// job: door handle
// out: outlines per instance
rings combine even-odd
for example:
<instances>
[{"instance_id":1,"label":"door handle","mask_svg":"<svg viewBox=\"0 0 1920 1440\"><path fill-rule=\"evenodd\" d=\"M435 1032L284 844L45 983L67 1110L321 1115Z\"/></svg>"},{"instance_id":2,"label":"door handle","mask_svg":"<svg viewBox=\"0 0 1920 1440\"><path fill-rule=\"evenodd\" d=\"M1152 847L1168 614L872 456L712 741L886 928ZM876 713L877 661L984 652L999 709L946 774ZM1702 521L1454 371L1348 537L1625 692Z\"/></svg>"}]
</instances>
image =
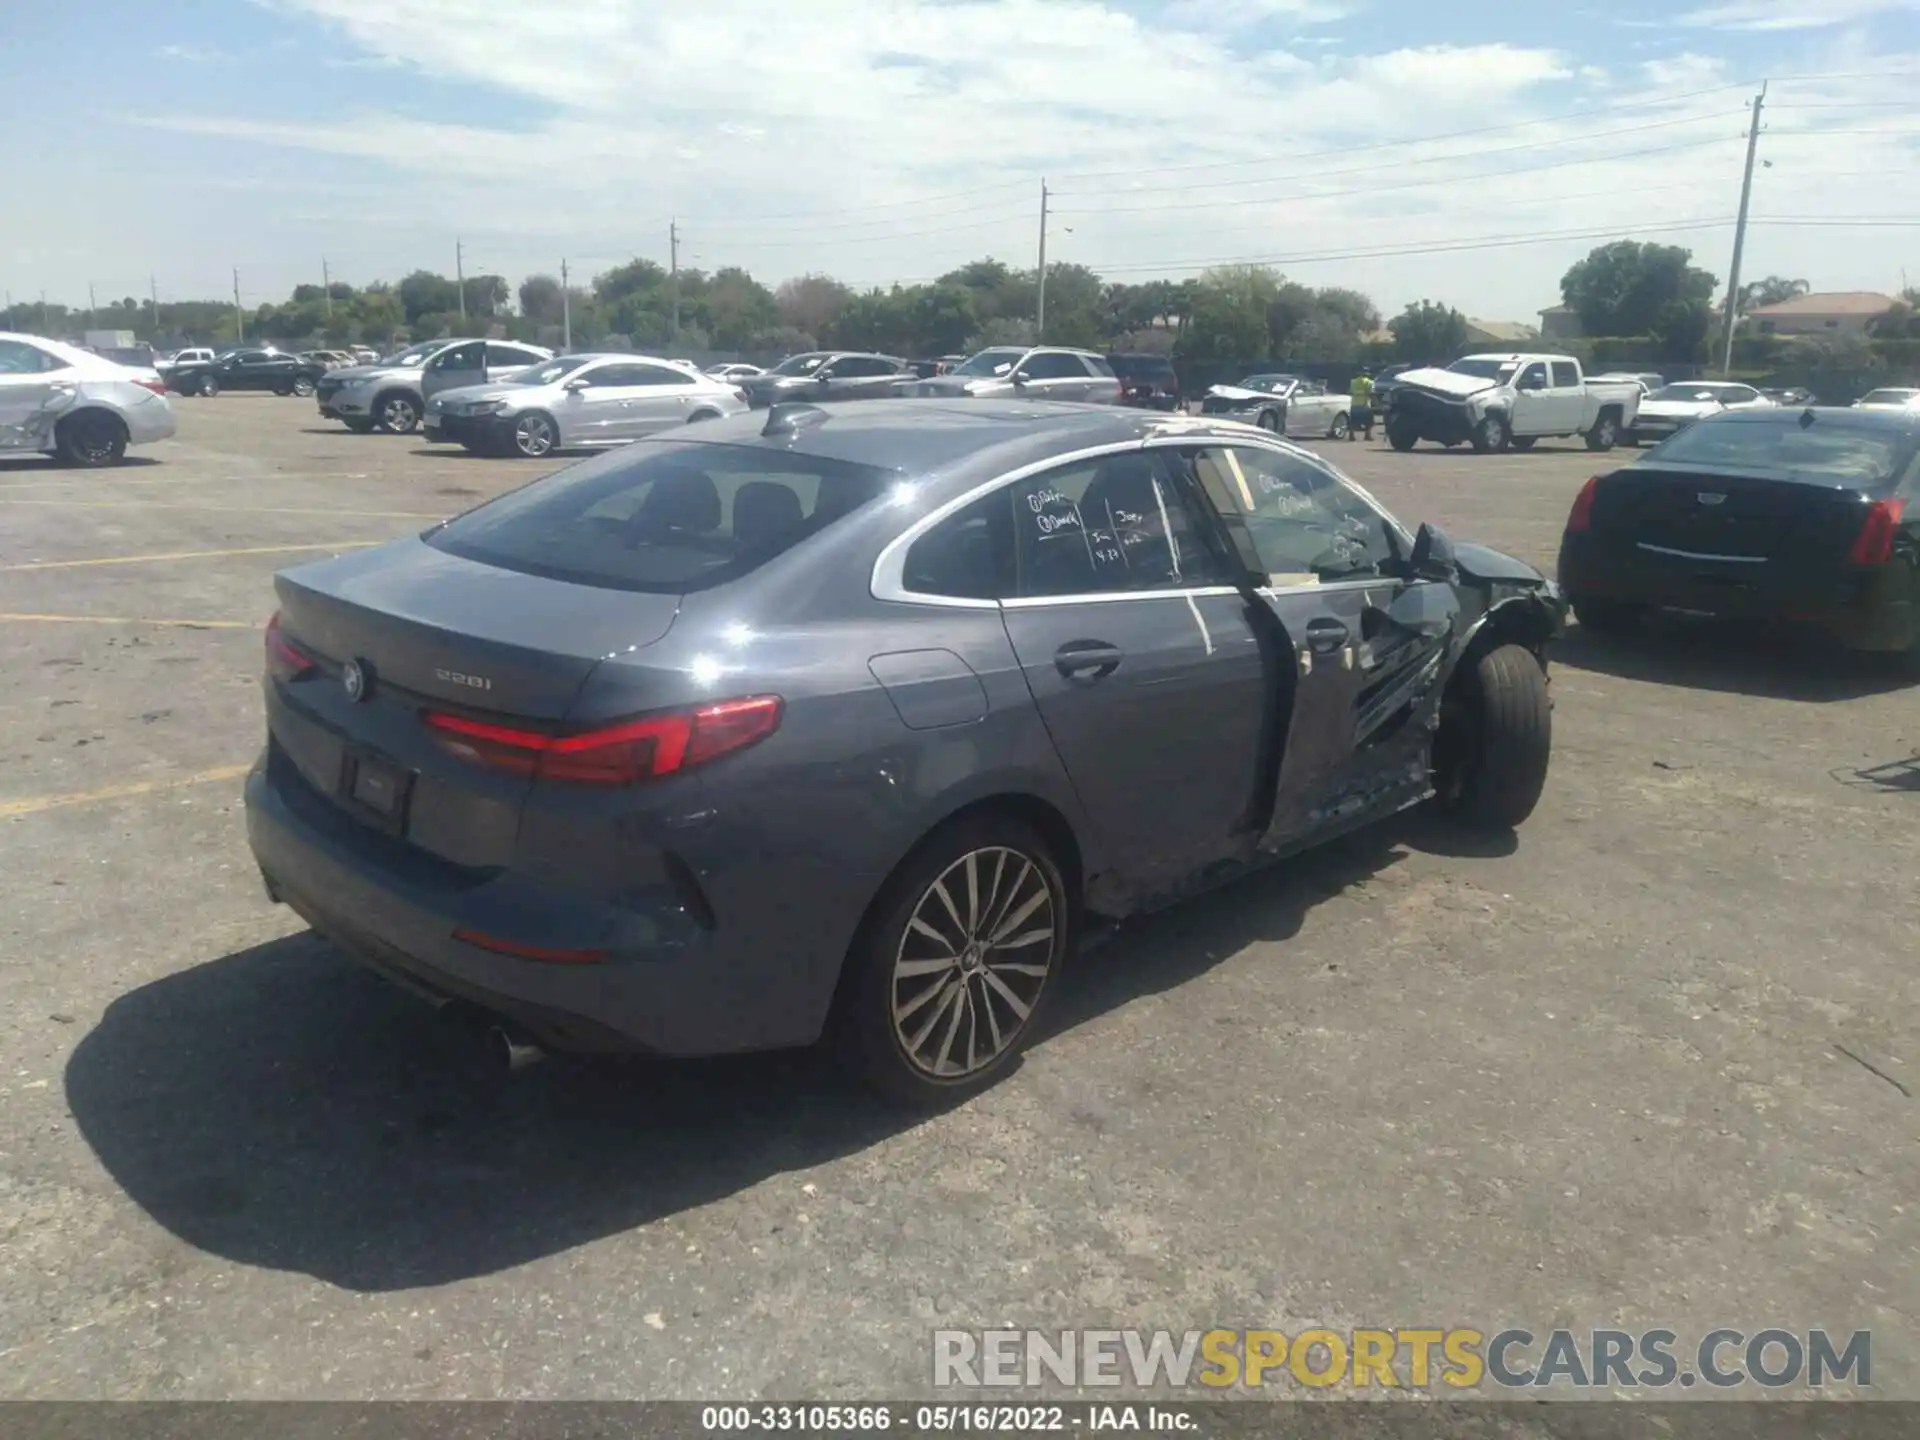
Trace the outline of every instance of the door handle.
<instances>
[{"instance_id":1,"label":"door handle","mask_svg":"<svg viewBox=\"0 0 1920 1440\"><path fill-rule=\"evenodd\" d=\"M1322 655L1332 653L1344 647L1348 642L1350 634L1348 627L1338 619L1324 618L1313 619L1306 625L1306 640L1309 651Z\"/></svg>"},{"instance_id":2,"label":"door handle","mask_svg":"<svg viewBox=\"0 0 1920 1440\"><path fill-rule=\"evenodd\" d=\"M1117 647L1105 642L1083 640L1067 642L1056 651L1055 668L1067 679L1102 679L1116 671L1123 658L1123 652Z\"/></svg>"}]
</instances>

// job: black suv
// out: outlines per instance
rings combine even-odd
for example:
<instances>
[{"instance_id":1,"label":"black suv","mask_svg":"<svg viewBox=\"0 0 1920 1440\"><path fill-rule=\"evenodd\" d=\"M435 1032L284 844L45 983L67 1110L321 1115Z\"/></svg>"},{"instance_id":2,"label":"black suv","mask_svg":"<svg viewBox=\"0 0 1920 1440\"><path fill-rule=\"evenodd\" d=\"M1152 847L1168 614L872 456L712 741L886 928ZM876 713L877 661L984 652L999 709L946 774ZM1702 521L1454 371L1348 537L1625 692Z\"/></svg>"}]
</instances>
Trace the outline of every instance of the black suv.
<instances>
[{"instance_id":1,"label":"black suv","mask_svg":"<svg viewBox=\"0 0 1920 1440\"><path fill-rule=\"evenodd\" d=\"M165 372L166 387L184 395L215 396L223 389L271 391L280 395L311 396L325 367L316 361L271 349L237 349L221 353L212 360L172 368Z\"/></svg>"},{"instance_id":2,"label":"black suv","mask_svg":"<svg viewBox=\"0 0 1920 1440\"><path fill-rule=\"evenodd\" d=\"M1112 354L1106 357L1121 385L1120 403L1127 406L1168 411L1180 410L1182 401L1180 384L1170 359L1163 356Z\"/></svg>"}]
</instances>

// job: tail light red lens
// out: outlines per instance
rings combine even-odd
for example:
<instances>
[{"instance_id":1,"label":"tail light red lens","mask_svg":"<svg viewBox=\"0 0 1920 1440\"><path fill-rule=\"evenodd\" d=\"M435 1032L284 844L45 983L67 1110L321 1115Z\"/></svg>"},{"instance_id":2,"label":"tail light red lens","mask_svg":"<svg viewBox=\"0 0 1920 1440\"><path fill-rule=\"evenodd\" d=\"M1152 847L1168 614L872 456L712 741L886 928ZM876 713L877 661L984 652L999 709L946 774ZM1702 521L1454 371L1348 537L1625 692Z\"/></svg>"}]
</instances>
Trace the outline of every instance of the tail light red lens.
<instances>
[{"instance_id":1,"label":"tail light red lens","mask_svg":"<svg viewBox=\"0 0 1920 1440\"><path fill-rule=\"evenodd\" d=\"M1592 512L1600 476L1587 480L1573 502L1565 528L1568 533L1582 533L1591 530Z\"/></svg>"},{"instance_id":2,"label":"tail light red lens","mask_svg":"<svg viewBox=\"0 0 1920 1440\"><path fill-rule=\"evenodd\" d=\"M1904 499L1894 498L1873 501L1869 507L1864 523L1853 544L1848 556L1850 564L1877 565L1889 563L1893 559L1894 545L1904 514Z\"/></svg>"},{"instance_id":3,"label":"tail light red lens","mask_svg":"<svg viewBox=\"0 0 1920 1440\"><path fill-rule=\"evenodd\" d=\"M445 749L463 759L494 769L573 784L623 786L660 778L746 748L773 733L780 724L783 706L779 697L763 696L729 700L688 710L671 711L572 735L556 735L471 720L443 712L422 711L422 718Z\"/></svg>"},{"instance_id":4,"label":"tail light red lens","mask_svg":"<svg viewBox=\"0 0 1920 1440\"><path fill-rule=\"evenodd\" d=\"M164 381L158 378L136 378L133 383L157 395L163 396L167 393Z\"/></svg>"},{"instance_id":5,"label":"tail light red lens","mask_svg":"<svg viewBox=\"0 0 1920 1440\"><path fill-rule=\"evenodd\" d=\"M266 665L269 674L282 681L296 680L314 671L317 663L284 635L280 614L277 610L269 620L265 634Z\"/></svg>"},{"instance_id":6,"label":"tail light red lens","mask_svg":"<svg viewBox=\"0 0 1920 1440\"><path fill-rule=\"evenodd\" d=\"M523 944L460 926L453 933L455 939L478 948L515 958L550 964L598 964L607 960L607 951L599 948L579 949L559 949Z\"/></svg>"}]
</instances>

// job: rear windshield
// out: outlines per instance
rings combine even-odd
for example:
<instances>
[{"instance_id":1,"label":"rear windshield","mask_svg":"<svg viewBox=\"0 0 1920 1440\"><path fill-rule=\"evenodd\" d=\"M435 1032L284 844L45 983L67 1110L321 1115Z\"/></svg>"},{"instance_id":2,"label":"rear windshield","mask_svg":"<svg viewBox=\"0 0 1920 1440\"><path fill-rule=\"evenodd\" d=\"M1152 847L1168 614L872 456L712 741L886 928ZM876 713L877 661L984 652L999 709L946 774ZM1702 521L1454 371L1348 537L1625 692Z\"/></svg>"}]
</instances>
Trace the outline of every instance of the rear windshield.
<instances>
[{"instance_id":1,"label":"rear windshield","mask_svg":"<svg viewBox=\"0 0 1920 1440\"><path fill-rule=\"evenodd\" d=\"M426 542L457 556L498 567L599 588L672 593L703 589L744 575L880 495L899 477L891 471L769 448L677 441L646 442L560 471L466 513L425 536Z\"/></svg>"},{"instance_id":2,"label":"rear windshield","mask_svg":"<svg viewBox=\"0 0 1920 1440\"><path fill-rule=\"evenodd\" d=\"M1842 480L1872 489L1887 485L1912 455L1914 438L1892 431L1830 423L1801 424L1797 415L1773 423L1724 418L1694 424L1660 444L1648 457L1660 462L1789 473Z\"/></svg>"}]
</instances>

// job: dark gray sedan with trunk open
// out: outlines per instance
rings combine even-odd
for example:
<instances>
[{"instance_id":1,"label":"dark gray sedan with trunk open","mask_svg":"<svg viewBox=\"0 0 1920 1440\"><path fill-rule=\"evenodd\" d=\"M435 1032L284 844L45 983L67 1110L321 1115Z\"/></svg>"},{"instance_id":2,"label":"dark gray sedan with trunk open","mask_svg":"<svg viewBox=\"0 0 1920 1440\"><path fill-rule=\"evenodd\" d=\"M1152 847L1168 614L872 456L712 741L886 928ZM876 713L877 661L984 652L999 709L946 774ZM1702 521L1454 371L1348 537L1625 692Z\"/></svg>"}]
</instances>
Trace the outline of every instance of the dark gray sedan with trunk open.
<instances>
[{"instance_id":1,"label":"dark gray sedan with trunk open","mask_svg":"<svg viewBox=\"0 0 1920 1440\"><path fill-rule=\"evenodd\" d=\"M883 1091L919 1101L968 1093L1002 1074L1034 1031L1087 916L1117 918L1165 903L1428 798L1468 823L1512 827L1534 808L1549 762L1546 644L1563 623L1558 589L1530 566L1424 527L1412 535L1321 458L1249 425L1078 405L934 399L824 407L793 404L713 422L563 469L415 537L283 572L267 641L267 747L247 786L248 832L269 891L358 958L436 1001L488 1018L512 1047L688 1055L807 1044L825 1033Z\"/></svg>"}]
</instances>

